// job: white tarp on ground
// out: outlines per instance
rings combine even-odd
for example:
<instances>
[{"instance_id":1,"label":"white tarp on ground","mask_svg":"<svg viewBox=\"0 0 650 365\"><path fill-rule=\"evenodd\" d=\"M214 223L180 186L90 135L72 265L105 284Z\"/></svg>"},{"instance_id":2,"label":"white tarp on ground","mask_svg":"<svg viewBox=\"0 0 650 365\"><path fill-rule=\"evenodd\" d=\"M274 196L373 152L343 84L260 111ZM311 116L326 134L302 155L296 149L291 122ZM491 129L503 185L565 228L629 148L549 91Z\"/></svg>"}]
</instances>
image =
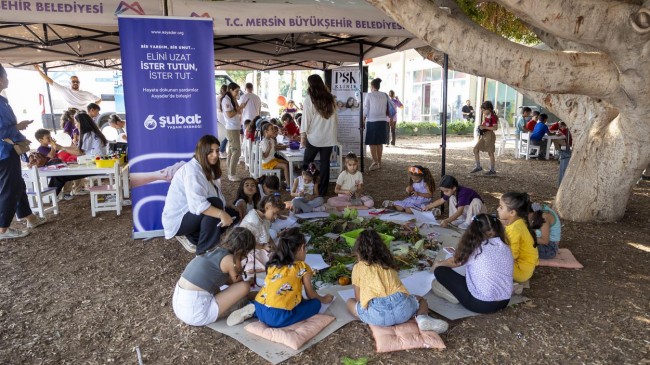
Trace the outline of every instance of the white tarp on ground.
<instances>
[{"instance_id":1,"label":"white tarp on ground","mask_svg":"<svg viewBox=\"0 0 650 365\"><path fill-rule=\"evenodd\" d=\"M153 15L158 16L163 15L163 0L139 0L135 1L105 0L100 1L92 0L58 0L50 1L14 0L1 0L0 5L0 22L14 22L67 24L81 26L117 26L117 16L122 14L127 15Z\"/></svg>"},{"instance_id":2,"label":"white tarp on ground","mask_svg":"<svg viewBox=\"0 0 650 365\"><path fill-rule=\"evenodd\" d=\"M270 34L314 32L339 33L354 35L374 35L388 37L394 36L411 37L413 36L396 22L371 5L363 1L336 1L324 2L306 1L290 4L277 2L257 3L245 2L210 2L191 0L172 0L170 4L170 15L182 17L204 17L213 18L215 35Z\"/></svg>"}]
</instances>

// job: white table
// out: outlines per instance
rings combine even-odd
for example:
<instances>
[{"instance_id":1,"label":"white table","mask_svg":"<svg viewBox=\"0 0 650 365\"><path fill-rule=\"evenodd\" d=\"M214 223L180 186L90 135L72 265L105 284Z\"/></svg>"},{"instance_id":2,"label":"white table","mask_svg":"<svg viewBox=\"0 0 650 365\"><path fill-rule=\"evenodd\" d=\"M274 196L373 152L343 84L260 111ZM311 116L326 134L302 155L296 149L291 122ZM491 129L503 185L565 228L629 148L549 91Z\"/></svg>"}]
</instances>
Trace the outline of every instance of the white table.
<instances>
[{"instance_id":1,"label":"white table","mask_svg":"<svg viewBox=\"0 0 650 365\"><path fill-rule=\"evenodd\" d=\"M284 150L280 150L276 152L289 162L289 185L290 191L293 191L294 175L294 168L293 164L297 162L302 163L304 158L305 149L293 150L288 149Z\"/></svg>"},{"instance_id":2,"label":"white table","mask_svg":"<svg viewBox=\"0 0 650 365\"><path fill-rule=\"evenodd\" d=\"M89 165L79 164L80 165L71 164L66 167L58 169L43 167L39 168L38 171L39 176L42 180L41 181L42 186L47 186L47 178L61 176L88 175L103 175L111 178L114 173L113 167L107 168L97 168L94 163ZM124 186L123 193L125 198L129 198L128 178L128 174L122 174L121 178Z\"/></svg>"},{"instance_id":3,"label":"white table","mask_svg":"<svg viewBox=\"0 0 650 365\"><path fill-rule=\"evenodd\" d=\"M541 139L545 139L547 142L545 157L548 161L550 153L550 148L553 140L564 140L566 137L563 135L546 135Z\"/></svg>"}]
</instances>

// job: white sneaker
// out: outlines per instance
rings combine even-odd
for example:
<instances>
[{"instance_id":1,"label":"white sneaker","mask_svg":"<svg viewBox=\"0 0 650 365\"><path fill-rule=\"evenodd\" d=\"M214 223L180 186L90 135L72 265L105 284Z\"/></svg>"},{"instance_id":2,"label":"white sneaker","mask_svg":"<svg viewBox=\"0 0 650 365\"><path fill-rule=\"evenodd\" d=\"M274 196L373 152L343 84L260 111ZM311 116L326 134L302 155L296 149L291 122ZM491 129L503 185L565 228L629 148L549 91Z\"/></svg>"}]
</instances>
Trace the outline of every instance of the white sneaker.
<instances>
[{"instance_id":1,"label":"white sneaker","mask_svg":"<svg viewBox=\"0 0 650 365\"><path fill-rule=\"evenodd\" d=\"M438 280L434 280L432 283L432 292L436 295L454 304L458 304L459 302L455 296L446 288L441 284L440 284Z\"/></svg>"},{"instance_id":2,"label":"white sneaker","mask_svg":"<svg viewBox=\"0 0 650 365\"><path fill-rule=\"evenodd\" d=\"M180 242L183 247L187 251L191 253L196 253L196 245L195 245L185 236L175 236L175 237L179 243Z\"/></svg>"},{"instance_id":3,"label":"white sneaker","mask_svg":"<svg viewBox=\"0 0 650 365\"><path fill-rule=\"evenodd\" d=\"M230 314L227 319L227 325L232 326L237 325L252 317L255 312L255 307L252 303L247 305L242 308L235 311Z\"/></svg>"},{"instance_id":4,"label":"white sneaker","mask_svg":"<svg viewBox=\"0 0 650 365\"><path fill-rule=\"evenodd\" d=\"M27 227L28 229L32 229L37 227L47 222L47 220L45 217L41 218L40 216L36 216L37 220L33 223L27 221Z\"/></svg>"},{"instance_id":5,"label":"white sneaker","mask_svg":"<svg viewBox=\"0 0 650 365\"><path fill-rule=\"evenodd\" d=\"M439 334L446 332L448 328L448 324L446 321L433 318L425 314L416 316L416 321L418 325L419 330L424 331L433 331Z\"/></svg>"},{"instance_id":6,"label":"white sneaker","mask_svg":"<svg viewBox=\"0 0 650 365\"><path fill-rule=\"evenodd\" d=\"M0 233L0 239L8 239L19 238L27 236L30 232L27 230L20 230L12 228L8 228L5 233Z\"/></svg>"},{"instance_id":7,"label":"white sneaker","mask_svg":"<svg viewBox=\"0 0 650 365\"><path fill-rule=\"evenodd\" d=\"M229 181L233 182L237 182L242 181L240 180L242 179L237 176L229 175L228 177Z\"/></svg>"},{"instance_id":8,"label":"white sneaker","mask_svg":"<svg viewBox=\"0 0 650 365\"><path fill-rule=\"evenodd\" d=\"M383 201L382 206L383 208L387 208L391 206L392 204L393 206L393 201L388 200L384 200L386 201Z\"/></svg>"}]
</instances>

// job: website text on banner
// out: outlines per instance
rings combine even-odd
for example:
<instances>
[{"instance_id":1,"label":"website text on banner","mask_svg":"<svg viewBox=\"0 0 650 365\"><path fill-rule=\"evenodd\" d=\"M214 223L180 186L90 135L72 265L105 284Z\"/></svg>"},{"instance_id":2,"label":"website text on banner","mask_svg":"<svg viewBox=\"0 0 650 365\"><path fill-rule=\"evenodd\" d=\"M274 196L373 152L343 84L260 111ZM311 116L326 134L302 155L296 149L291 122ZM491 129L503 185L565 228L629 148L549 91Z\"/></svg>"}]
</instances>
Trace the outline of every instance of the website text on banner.
<instances>
[{"instance_id":1,"label":"website text on banner","mask_svg":"<svg viewBox=\"0 0 650 365\"><path fill-rule=\"evenodd\" d=\"M205 134L217 135L214 75L214 55L212 21L208 19L175 19L148 17L119 17L119 25L126 113L128 120L130 178L132 191L134 238L143 238L163 235L161 217L165 199L173 173L186 161L191 160L197 140Z\"/></svg>"},{"instance_id":2,"label":"website text on banner","mask_svg":"<svg viewBox=\"0 0 650 365\"><path fill-rule=\"evenodd\" d=\"M62 24L86 25L95 26L116 26L118 21L118 15L134 15L163 16L163 3L159 0L139 0L135 1L127 0L105 0L101 1L91 0L67 0L45 1L17 0L1 0L0 5L0 21L7 22L49 23Z\"/></svg>"},{"instance_id":3,"label":"website text on banner","mask_svg":"<svg viewBox=\"0 0 650 365\"><path fill-rule=\"evenodd\" d=\"M339 125L338 128L338 140L343 148L342 155L352 152L359 155L361 151L360 136L360 99L361 81L360 72L358 67L342 67L332 70L332 82L331 89L336 99Z\"/></svg>"}]
</instances>

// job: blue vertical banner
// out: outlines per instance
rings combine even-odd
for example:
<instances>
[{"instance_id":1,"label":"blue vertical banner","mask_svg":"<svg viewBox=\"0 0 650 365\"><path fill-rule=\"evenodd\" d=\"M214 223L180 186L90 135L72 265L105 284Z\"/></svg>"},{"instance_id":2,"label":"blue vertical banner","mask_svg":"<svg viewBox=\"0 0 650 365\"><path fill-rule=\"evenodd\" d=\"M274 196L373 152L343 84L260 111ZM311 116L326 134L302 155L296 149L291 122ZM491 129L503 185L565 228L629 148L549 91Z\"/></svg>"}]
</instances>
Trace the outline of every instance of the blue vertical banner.
<instances>
[{"instance_id":1,"label":"blue vertical banner","mask_svg":"<svg viewBox=\"0 0 650 365\"><path fill-rule=\"evenodd\" d=\"M211 19L119 16L119 27L128 141L128 152L133 209L134 238L163 236L161 216L170 181L178 167L192 158L195 146L200 137L206 134L217 135L217 125L214 70L213 24Z\"/></svg>"}]
</instances>

